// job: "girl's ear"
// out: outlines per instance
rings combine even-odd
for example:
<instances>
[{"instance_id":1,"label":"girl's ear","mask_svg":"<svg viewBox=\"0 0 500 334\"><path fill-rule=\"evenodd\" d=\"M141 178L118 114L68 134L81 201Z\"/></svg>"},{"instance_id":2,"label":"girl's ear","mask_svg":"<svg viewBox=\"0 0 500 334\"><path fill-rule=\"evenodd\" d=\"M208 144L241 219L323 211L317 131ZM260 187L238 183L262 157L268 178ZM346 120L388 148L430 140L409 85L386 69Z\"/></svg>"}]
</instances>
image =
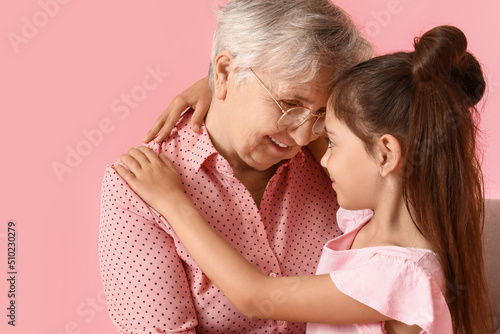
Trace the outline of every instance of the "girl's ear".
<instances>
[{"instance_id":1,"label":"girl's ear","mask_svg":"<svg viewBox=\"0 0 500 334\"><path fill-rule=\"evenodd\" d=\"M386 134L381 136L375 146L376 150L376 160L380 168L380 174L384 177L397 170L397 169L401 162L401 147L398 141L395 137L391 135Z\"/></svg>"},{"instance_id":2,"label":"girl's ear","mask_svg":"<svg viewBox=\"0 0 500 334\"><path fill-rule=\"evenodd\" d=\"M219 52L215 60L213 69L214 73L214 97L221 100L224 100L227 94L229 82L229 76L231 72L231 63L234 57L228 51L222 50L224 51Z\"/></svg>"}]
</instances>

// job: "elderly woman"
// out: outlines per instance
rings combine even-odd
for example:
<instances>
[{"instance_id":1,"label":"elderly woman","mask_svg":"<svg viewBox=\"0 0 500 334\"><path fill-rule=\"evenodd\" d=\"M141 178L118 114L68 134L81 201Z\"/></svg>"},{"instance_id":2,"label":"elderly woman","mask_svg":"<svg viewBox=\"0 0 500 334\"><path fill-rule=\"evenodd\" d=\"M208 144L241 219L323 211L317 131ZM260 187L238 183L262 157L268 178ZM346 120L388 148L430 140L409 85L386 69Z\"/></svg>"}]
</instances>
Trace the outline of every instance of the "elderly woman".
<instances>
[{"instance_id":1,"label":"elderly woman","mask_svg":"<svg viewBox=\"0 0 500 334\"><path fill-rule=\"evenodd\" d=\"M148 146L170 158L179 169L187 193L215 229L237 250L262 271L273 277L314 274L323 243L340 233L333 221L338 205L326 206L322 203L337 203L328 178L305 145L318 137L312 133L313 124L324 112L328 90L332 81L340 72L370 55L371 48L346 14L327 0L250 1L234 0L220 11L214 39L210 75L213 98L205 123L198 134L192 133L189 127L191 113L185 113L170 136L162 143L152 143ZM248 319L235 309L192 260L165 219L133 192L109 165L105 173L102 188L99 246L100 265L110 315L120 333L155 333L159 332L206 333L304 333L306 324ZM269 303L258 306L264 308L275 307L275 296L270 296Z\"/></svg>"}]
</instances>

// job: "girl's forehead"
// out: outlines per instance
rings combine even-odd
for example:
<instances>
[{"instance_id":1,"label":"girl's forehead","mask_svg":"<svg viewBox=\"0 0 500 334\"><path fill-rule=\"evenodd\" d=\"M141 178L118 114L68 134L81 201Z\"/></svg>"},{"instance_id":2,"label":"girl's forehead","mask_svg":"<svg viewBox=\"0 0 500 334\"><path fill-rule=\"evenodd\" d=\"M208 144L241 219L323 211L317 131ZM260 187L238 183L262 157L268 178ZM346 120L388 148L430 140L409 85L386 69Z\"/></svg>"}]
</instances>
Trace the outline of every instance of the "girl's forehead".
<instances>
[{"instance_id":1,"label":"girl's forehead","mask_svg":"<svg viewBox=\"0 0 500 334\"><path fill-rule=\"evenodd\" d=\"M325 129L327 132L329 134L337 136L342 136L346 134L347 133L352 133L351 129L350 129L344 121L337 118L333 112L329 109L327 109L327 112L325 116Z\"/></svg>"}]
</instances>

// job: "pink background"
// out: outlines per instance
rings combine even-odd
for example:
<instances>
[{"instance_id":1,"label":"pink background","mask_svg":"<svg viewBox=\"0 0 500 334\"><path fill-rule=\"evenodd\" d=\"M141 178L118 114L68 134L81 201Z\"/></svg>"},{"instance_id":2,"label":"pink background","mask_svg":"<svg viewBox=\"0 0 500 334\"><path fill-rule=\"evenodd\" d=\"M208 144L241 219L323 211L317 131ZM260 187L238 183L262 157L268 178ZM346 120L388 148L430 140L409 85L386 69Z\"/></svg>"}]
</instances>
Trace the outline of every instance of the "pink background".
<instances>
[{"instance_id":1,"label":"pink background","mask_svg":"<svg viewBox=\"0 0 500 334\"><path fill-rule=\"evenodd\" d=\"M177 93L207 73L212 35L215 25L212 0L136 1L19 0L10 2L0 10L1 60L1 154L0 269L0 333L115 333L105 307L99 273L97 246L100 185L105 165L114 161L129 147L138 145L157 116ZM432 0L368 0L358 1L338 0L338 4L352 15L381 53L410 48L413 37L437 24L453 24L459 26L469 38L470 48L483 62L489 84L483 119L484 168L488 197L500 198L499 148L500 102L500 55L498 14L500 6L496 1ZM17 231L17 327L7 326L7 224L10 220L15 222ZM156 77L149 76L150 71L158 71Z\"/></svg>"}]
</instances>

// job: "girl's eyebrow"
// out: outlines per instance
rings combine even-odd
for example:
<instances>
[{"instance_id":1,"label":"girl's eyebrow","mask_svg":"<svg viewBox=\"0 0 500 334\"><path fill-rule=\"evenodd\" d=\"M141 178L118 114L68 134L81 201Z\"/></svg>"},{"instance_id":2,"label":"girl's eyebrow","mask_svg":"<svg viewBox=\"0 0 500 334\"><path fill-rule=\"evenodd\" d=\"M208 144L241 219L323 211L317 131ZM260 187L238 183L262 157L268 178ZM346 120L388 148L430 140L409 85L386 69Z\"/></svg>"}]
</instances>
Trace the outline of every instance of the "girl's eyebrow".
<instances>
[{"instance_id":1,"label":"girl's eyebrow","mask_svg":"<svg viewBox=\"0 0 500 334\"><path fill-rule=\"evenodd\" d=\"M331 135L334 135L335 137L335 133L334 132L330 130L325 126L325 132Z\"/></svg>"}]
</instances>

